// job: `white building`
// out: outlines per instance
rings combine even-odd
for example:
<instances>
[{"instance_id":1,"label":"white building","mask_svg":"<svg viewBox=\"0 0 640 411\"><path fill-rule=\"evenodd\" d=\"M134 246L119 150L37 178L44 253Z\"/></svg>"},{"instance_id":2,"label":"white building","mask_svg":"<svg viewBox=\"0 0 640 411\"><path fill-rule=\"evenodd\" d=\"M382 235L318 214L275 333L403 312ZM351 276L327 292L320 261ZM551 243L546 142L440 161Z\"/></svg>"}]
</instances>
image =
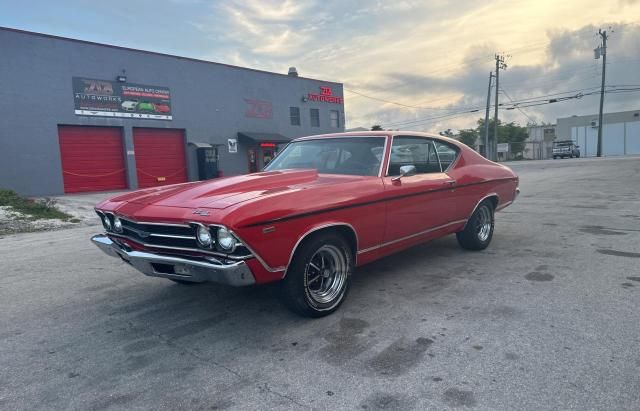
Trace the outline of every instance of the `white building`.
<instances>
[{"instance_id":1,"label":"white building","mask_svg":"<svg viewBox=\"0 0 640 411\"><path fill-rule=\"evenodd\" d=\"M629 111L604 114L603 123L602 154L608 156L640 154L640 110ZM598 118L597 114L581 116L575 116L557 119L556 134L556 140L573 140L580 146L581 156L587 157L596 156L597 152Z\"/></svg>"},{"instance_id":2,"label":"white building","mask_svg":"<svg viewBox=\"0 0 640 411\"><path fill-rule=\"evenodd\" d=\"M528 126L527 128L528 138L526 139L523 154L523 158L536 160L541 159L547 159L552 157L552 150L553 142L556 138L556 124L544 125Z\"/></svg>"}]
</instances>

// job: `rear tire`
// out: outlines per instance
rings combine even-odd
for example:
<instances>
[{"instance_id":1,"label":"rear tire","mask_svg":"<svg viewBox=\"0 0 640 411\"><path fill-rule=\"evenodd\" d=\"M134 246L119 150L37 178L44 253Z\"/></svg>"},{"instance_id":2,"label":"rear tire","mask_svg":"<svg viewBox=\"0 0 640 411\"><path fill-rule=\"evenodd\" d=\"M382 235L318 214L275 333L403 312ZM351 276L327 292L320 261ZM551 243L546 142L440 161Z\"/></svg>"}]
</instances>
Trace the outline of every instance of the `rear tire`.
<instances>
[{"instance_id":1,"label":"rear tire","mask_svg":"<svg viewBox=\"0 0 640 411\"><path fill-rule=\"evenodd\" d=\"M283 301L288 308L297 314L308 317L322 317L333 313L344 300L349 290L351 274L354 266L354 260L351 248L343 237L335 233L324 234L320 233L307 239L299 246L289 267L286 276L281 285L281 289Z\"/></svg>"},{"instance_id":2,"label":"rear tire","mask_svg":"<svg viewBox=\"0 0 640 411\"><path fill-rule=\"evenodd\" d=\"M464 229L456 234L459 245L464 249L477 251L485 249L490 243L493 235L494 227L494 208L492 202L488 200L484 200L478 206L469 220L468 220Z\"/></svg>"}]
</instances>

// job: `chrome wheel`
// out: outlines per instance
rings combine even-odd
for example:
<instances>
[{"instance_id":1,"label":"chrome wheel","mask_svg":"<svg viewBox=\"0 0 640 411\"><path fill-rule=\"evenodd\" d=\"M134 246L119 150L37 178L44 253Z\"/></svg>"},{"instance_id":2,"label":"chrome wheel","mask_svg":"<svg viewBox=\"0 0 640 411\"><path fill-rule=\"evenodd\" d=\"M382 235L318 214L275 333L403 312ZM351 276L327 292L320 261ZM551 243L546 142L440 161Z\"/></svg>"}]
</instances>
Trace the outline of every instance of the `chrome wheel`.
<instances>
[{"instance_id":1,"label":"chrome wheel","mask_svg":"<svg viewBox=\"0 0 640 411\"><path fill-rule=\"evenodd\" d=\"M491 210L485 204L478 209L478 214L476 222L476 231L478 239L482 242L486 242L490 235L493 223Z\"/></svg>"},{"instance_id":2,"label":"chrome wheel","mask_svg":"<svg viewBox=\"0 0 640 411\"><path fill-rule=\"evenodd\" d=\"M315 302L321 304L326 304L330 303L340 296L347 280L349 267L346 258L339 248L333 245L325 244L318 249L313 255L306 266L305 271L305 286L309 297Z\"/></svg>"}]
</instances>

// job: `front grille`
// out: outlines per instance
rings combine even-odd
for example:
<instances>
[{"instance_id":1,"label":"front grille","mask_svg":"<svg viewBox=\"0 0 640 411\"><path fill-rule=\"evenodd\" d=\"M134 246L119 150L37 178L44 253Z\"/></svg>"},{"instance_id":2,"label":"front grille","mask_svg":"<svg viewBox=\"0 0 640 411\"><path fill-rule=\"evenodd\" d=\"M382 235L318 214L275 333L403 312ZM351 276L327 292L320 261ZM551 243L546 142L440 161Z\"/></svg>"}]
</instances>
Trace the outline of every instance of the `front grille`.
<instances>
[{"instance_id":1,"label":"front grille","mask_svg":"<svg viewBox=\"0 0 640 411\"><path fill-rule=\"evenodd\" d=\"M197 226L184 224L171 224L140 222L133 221L119 216L123 229L121 233L117 233L112 228L107 230L109 234L124 237L137 242L147 247L154 247L165 249L167 253L180 253L185 251L189 252L210 254L227 257L233 259L243 259L252 257L252 254L244 244L239 243L231 254L222 251L215 246L211 249L206 249L199 247L196 237ZM98 212L101 217L104 216L110 220L113 227L114 216L108 212L104 213ZM214 225L209 227L215 240L217 226Z\"/></svg>"},{"instance_id":2,"label":"front grille","mask_svg":"<svg viewBox=\"0 0 640 411\"><path fill-rule=\"evenodd\" d=\"M151 245L198 249L198 245L196 241L195 233L195 229L191 226L147 224L134 222L126 219L120 218L123 226L123 232L122 234L144 244Z\"/></svg>"}]
</instances>

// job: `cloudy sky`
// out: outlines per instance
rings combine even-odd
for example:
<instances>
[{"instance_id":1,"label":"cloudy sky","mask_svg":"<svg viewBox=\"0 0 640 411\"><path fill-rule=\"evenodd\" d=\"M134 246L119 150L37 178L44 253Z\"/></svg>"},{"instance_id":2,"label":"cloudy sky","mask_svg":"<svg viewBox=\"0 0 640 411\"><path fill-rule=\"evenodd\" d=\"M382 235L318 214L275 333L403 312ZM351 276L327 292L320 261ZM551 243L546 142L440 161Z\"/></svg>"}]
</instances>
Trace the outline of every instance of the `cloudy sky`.
<instances>
[{"instance_id":1,"label":"cloudy sky","mask_svg":"<svg viewBox=\"0 0 640 411\"><path fill-rule=\"evenodd\" d=\"M381 125L392 128L434 131L471 127L484 113L488 76L495 64L493 57L496 52L505 53L508 67L501 75L501 102L516 101L548 95L566 96L597 91L600 84L601 60L594 60L593 50L599 43L598 28L612 29L608 48L607 84L613 86L640 85L640 0L538 0L534 1L500 0L361 1L355 0L138 0L99 2L65 0L45 1L3 0L0 25L17 28L198 58L284 73L289 66L296 66L301 75L341 82L345 85L347 127ZM523 124L530 122L554 122L557 117L597 113L599 100L597 94L557 103L501 112L501 118ZM607 94L605 111L640 110L640 92Z\"/></svg>"}]
</instances>

